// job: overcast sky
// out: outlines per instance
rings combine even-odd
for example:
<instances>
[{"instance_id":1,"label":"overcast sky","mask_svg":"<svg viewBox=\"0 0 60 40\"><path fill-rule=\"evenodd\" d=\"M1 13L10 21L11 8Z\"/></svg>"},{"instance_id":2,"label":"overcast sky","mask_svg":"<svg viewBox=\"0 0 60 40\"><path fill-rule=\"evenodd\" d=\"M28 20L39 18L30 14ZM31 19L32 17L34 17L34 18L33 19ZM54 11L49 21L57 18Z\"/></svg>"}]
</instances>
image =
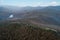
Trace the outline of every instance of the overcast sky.
<instances>
[{"instance_id":1,"label":"overcast sky","mask_svg":"<svg viewBox=\"0 0 60 40\"><path fill-rule=\"evenodd\" d=\"M21 7L26 6L34 6L32 7L39 6L55 6L60 5L60 0L0 0L0 5L5 5L18 6L23 6Z\"/></svg>"}]
</instances>

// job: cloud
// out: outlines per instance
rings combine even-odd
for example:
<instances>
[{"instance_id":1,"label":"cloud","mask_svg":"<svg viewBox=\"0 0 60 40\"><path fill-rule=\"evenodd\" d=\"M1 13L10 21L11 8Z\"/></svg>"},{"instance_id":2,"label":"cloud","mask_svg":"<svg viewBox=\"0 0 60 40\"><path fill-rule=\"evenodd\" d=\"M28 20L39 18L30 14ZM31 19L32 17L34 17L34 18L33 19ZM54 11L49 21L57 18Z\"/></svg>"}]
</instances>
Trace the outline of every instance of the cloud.
<instances>
[{"instance_id":1,"label":"cloud","mask_svg":"<svg viewBox=\"0 0 60 40\"><path fill-rule=\"evenodd\" d=\"M51 6L55 6L60 5L56 2L54 1L49 4Z\"/></svg>"},{"instance_id":2,"label":"cloud","mask_svg":"<svg viewBox=\"0 0 60 40\"><path fill-rule=\"evenodd\" d=\"M41 6L56 6L60 5L58 2L54 1L53 1L49 3L42 3Z\"/></svg>"},{"instance_id":3,"label":"cloud","mask_svg":"<svg viewBox=\"0 0 60 40\"><path fill-rule=\"evenodd\" d=\"M9 5L22 7L29 6L34 6L32 7L41 6L55 6L60 5L60 3L55 1L49 2L43 2L45 1L41 2L19 2L15 1L17 2L13 1L15 2L9 1L11 2L8 1L0 0L0 5Z\"/></svg>"},{"instance_id":4,"label":"cloud","mask_svg":"<svg viewBox=\"0 0 60 40\"><path fill-rule=\"evenodd\" d=\"M41 5L40 2L29 3L23 2L20 4L19 2L18 6L22 6L23 7L28 6L37 7L35 6L40 6Z\"/></svg>"}]
</instances>

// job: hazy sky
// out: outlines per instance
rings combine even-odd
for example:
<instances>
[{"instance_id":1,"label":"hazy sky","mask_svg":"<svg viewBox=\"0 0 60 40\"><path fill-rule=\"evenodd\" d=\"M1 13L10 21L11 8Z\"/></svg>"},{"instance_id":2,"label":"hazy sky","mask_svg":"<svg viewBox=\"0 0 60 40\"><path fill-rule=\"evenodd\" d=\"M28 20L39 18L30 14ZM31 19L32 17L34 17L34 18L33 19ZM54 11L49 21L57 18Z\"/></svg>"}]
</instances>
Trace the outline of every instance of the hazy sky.
<instances>
[{"instance_id":1,"label":"hazy sky","mask_svg":"<svg viewBox=\"0 0 60 40\"><path fill-rule=\"evenodd\" d=\"M6 5L19 6L55 6L60 5L60 0L0 0L0 5Z\"/></svg>"}]
</instances>

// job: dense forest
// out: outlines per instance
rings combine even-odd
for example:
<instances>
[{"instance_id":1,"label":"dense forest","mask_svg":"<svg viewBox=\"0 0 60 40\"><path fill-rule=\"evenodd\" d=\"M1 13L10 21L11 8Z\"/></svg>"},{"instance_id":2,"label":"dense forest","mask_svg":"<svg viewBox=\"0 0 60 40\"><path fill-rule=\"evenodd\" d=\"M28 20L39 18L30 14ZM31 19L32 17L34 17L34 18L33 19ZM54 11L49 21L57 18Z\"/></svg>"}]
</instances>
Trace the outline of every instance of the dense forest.
<instances>
[{"instance_id":1,"label":"dense forest","mask_svg":"<svg viewBox=\"0 0 60 40\"><path fill-rule=\"evenodd\" d=\"M60 33L60 32L56 31L58 32L51 30L47 30L43 28L41 28L36 25L35 25L28 23L24 23L21 21L22 22L14 21L6 21L4 22L0 22L0 40L60 40L60 35L59 37Z\"/></svg>"}]
</instances>

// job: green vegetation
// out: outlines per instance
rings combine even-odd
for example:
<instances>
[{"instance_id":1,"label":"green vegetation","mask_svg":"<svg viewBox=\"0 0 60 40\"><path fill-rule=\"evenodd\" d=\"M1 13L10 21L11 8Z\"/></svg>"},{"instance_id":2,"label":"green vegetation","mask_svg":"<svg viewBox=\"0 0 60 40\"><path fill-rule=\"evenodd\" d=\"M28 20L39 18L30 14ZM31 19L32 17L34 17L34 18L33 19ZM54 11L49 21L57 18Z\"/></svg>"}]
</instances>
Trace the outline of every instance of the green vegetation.
<instances>
[{"instance_id":1,"label":"green vegetation","mask_svg":"<svg viewBox=\"0 0 60 40\"><path fill-rule=\"evenodd\" d=\"M58 39L57 33L51 30L48 30L48 31L44 29L37 27L37 26L25 23L21 23L13 22L10 22L6 23L1 23L0 26L0 40L60 40L60 35Z\"/></svg>"}]
</instances>

